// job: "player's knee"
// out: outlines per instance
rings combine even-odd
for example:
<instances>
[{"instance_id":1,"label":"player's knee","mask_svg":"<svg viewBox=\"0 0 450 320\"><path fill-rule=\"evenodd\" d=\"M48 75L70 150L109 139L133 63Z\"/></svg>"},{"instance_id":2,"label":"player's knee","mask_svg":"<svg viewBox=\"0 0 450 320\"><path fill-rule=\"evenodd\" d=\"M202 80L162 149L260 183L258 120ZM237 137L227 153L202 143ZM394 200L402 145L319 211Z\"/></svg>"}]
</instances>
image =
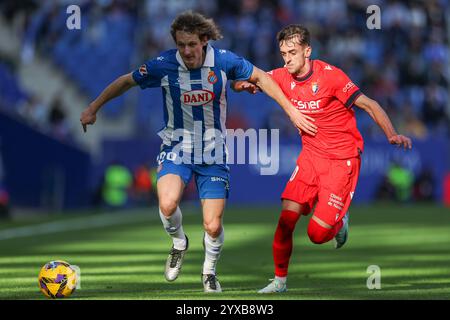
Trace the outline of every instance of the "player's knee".
<instances>
[{"instance_id":1,"label":"player's knee","mask_svg":"<svg viewBox=\"0 0 450 320\"><path fill-rule=\"evenodd\" d=\"M315 231L313 232L308 230L308 234L310 241L316 244L322 244L328 241L327 238L328 233L321 232Z\"/></svg>"},{"instance_id":2,"label":"player's knee","mask_svg":"<svg viewBox=\"0 0 450 320\"><path fill-rule=\"evenodd\" d=\"M311 220L308 226L308 231L307 231L309 239L314 243L317 244L322 244L329 241L329 237L330 233L333 230L324 227L320 225L315 221L311 219Z\"/></svg>"},{"instance_id":3,"label":"player's knee","mask_svg":"<svg viewBox=\"0 0 450 320\"><path fill-rule=\"evenodd\" d=\"M284 232L287 233L292 233L300 216L297 212L283 210L279 218L278 224L278 228Z\"/></svg>"},{"instance_id":4,"label":"player's knee","mask_svg":"<svg viewBox=\"0 0 450 320\"><path fill-rule=\"evenodd\" d=\"M222 232L222 228L221 224L220 219L216 219L208 222L204 222L204 229L206 233L208 233L209 236L213 238L217 238L220 234Z\"/></svg>"},{"instance_id":5,"label":"player's knee","mask_svg":"<svg viewBox=\"0 0 450 320\"><path fill-rule=\"evenodd\" d=\"M318 233L308 233L309 238L311 241L312 242L316 244L322 244L328 241L326 235Z\"/></svg>"},{"instance_id":6,"label":"player's knee","mask_svg":"<svg viewBox=\"0 0 450 320\"><path fill-rule=\"evenodd\" d=\"M299 213L301 215L307 216L311 211L311 209L308 203L304 203L302 204L289 200L284 199L282 202L282 210L285 211L290 211Z\"/></svg>"},{"instance_id":7,"label":"player's knee","mask_svg":"<svg viewBox=\"0 0 450 320\"><path fill-rule=\"evenodd\" d=\"M163 214L167 217L170 217L176 210L178 206L178 203L174 200L170 199L166 199L162 198L164 199L160 199L159 204L160 209Z\"/></svg>"}]
</instances>

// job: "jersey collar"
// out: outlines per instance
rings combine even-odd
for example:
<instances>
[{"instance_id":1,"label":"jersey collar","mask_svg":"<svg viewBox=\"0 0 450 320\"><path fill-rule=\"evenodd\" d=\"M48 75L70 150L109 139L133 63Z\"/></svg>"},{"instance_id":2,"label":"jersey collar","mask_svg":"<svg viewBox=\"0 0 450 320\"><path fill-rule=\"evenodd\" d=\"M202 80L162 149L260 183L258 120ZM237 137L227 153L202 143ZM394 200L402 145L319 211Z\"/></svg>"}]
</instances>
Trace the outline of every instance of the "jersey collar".
<instances>
[{"instance_id":1,"label":"jersey collar","mask_svg":"<svg viewBox=\"0 0 450 320\"><path fill-rule=\"evenodd\" d=\"M203 67L214 67L215 60L214 57L214 50L210 44L208 42L206 49L206 54L204 62L202 66ZM189 70L186 66L178 50L177 50L176 54L176 58L181 67L186 70Z\"/></svg>"},{"instance_id":2,"label":"jersey collar","mask_svg":"<svg viewBox=\"0 0 450 320\"><path fill-rule=\"evenodd\" d=\"M215 64L214 57L214 50L210 44L208 43L206 50L206 55L205 60L203 66L206 67L214 67L214 62Z\"/></svg>"},{"instance_id":3,"label":"jersey collar","mask_svg":"<svg viewBox=\"0 0 450 320\"><path fill-rule=\"evenodd\" d=\"M310 60L310 71L309 69L308 73L301 77L293 77L295 80L300 82L303 81L308 80L311 76L313 72L313 64L314 60Z\"/></svg>"}]
</instances>

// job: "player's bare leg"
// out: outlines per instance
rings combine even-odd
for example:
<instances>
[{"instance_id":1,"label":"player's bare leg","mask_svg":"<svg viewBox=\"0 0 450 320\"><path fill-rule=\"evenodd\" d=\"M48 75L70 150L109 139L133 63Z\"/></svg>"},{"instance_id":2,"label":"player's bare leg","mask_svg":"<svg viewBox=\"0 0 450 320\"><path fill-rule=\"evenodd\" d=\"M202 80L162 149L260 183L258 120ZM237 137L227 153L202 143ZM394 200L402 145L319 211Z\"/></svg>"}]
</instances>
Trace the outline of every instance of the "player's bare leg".
<instances>
[{"instance_id":1,"label":"player's bare leg","mask_svg":"<svg viewBox=\"0 0 450 320\"><path fill-rule=\"evenodd\" d=\"M257 292L260 293L276 293L285 292L287 289L286 285L287 279L289 261L292 253L293 241L293 233L297 222L302 214L306 214L310 211L309 206L300 204L290 200L284 199L282 202L282 210L274 237L273 244L273 256L275 267L275 276L267 286Z\"/></svg>"},{"instance_id":2,"label":"player's bare leg","mask_svg":"<svg viewBox=\"0 0 450 320\"><path fill-rule=\"evenodd\" d=\"M188 248L188 239L183 230L182 223L182 216L180 208L178 206L182 196L184 188L184 184L180 176L173 174L167 174L158 179L157 186L159 205L159 211L161 220L166 231L172 239L173 244L166 262L165 273L165 277L167 281L174 281L179 275L185 254Z\"/></svg>"},{"instance_id":3,"label":"player's bare leg","mask_svg":"<svg viewBox=\"0 0 450 320\"><path fill-rule=\"evenodd\" d=\"M216 267L224 241L224 230L222 225L222 221L226 200L224 199L202 199L203 217L204 230L205 230L203 242L205 253L205 258L202 273L202 280L205 292L222 292L221 287L216 275Z\"/></svg>"}]
</instances>

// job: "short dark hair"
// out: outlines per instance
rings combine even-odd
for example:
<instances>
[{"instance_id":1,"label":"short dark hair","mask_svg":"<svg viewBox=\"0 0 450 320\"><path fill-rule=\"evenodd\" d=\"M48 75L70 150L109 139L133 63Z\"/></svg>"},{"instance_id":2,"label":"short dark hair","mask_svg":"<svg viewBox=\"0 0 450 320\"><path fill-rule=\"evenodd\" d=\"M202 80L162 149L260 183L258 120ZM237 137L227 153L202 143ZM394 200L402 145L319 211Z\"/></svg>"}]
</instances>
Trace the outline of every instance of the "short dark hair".
<instances>
[{"instance_id":1,"label":"short dark hair","mask_svg":"<svg viewBox=\"0 0 450 320\"><path fill-rule=\"evenodd\" d=\"M219 40L223 37L219 29L213 20L207 18L200 13L189 10L181 13L176 17L172 23L171 28L171 34L175 42L176 40L176 31L183 31L188 33L197 34L199 37L201 39L206 36L208 40Z\"/></svg>"},{"instance_id":2,"label":"short dark hair","mask_svg":"<svg viewBox=\"0 0 450 320\"><path fill-rule=\"evenodd\" d=\"M298 24L292 24L285 27L277 33L277 39L280 45L281 45L282 42L287 40L291 40L297 37L300 43L300 45L305 45L310 46L310 34L307 28L302 25Z\"/></svg>"}]
</instances>

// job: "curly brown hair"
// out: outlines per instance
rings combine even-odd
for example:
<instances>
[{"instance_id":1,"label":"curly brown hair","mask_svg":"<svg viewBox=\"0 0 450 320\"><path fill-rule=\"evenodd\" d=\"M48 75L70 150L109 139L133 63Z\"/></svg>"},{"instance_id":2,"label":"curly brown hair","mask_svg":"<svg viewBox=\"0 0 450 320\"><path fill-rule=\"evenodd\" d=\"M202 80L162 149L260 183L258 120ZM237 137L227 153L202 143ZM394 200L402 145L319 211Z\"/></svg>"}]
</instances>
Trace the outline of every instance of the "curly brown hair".
<instances>
[{"instance_id":1,"label":"curly brown hair","mask_svg":"<svg viewBox=\"0 0 450 320\"><path fill-rule=\"evenodd\" d=\"M292 24L285 27L277 33L277 39L280 45L281 45L283 41L290 40L295 39L293 38L298 38L298 39L300 43L298 44L303 45L310 46L310 34L307 28L302 25L298 24Z\"/></svg>"},{"instance_id":2,"label":"curly brown hair","mask_svg":"<svg viewBox=\"0 0 450 320\"><path fill-rule=\"evenodd\" d=\"M176 17L172 23L171 28L171 35L176 43L176 31L183 31L188 33L197 34L201 40L206 36L208 40L219 40L223 37L219 29L213 20L207 18L200 13L189 10L181 13Z\"/></svg>"}]
</instances>

